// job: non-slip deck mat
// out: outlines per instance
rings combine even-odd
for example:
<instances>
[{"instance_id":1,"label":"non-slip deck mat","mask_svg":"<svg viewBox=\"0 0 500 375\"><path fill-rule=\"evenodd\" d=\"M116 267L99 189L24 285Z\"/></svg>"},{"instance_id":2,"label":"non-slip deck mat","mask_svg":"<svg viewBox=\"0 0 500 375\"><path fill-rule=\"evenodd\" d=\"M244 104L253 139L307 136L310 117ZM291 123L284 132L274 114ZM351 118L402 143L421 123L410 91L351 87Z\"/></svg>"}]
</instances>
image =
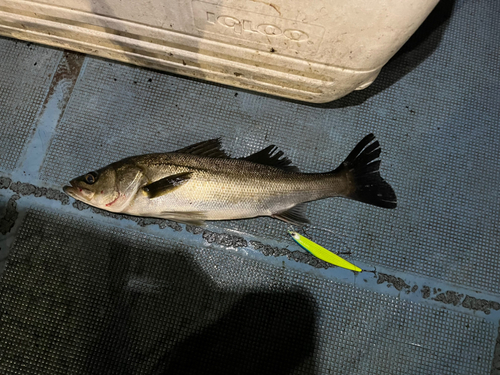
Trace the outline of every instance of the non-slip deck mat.
<instances>
[{"instance_id":1,"label":"non-slip deck mat","mask_svg":"<svg viewBox=\"0 0 500 375\"><path fill-rule=\"evenodd\" d=\"M498 215L500 204L498 156L500 152L499 108L500 86L498 20L500 2L457 1L444 3L441 7L452 14L441 23L414 48L404 52L386 66L372 87L325 106L312 106L249 93L92 58L88 58L48 151L41 175L44 180L61 186L74 177L127 156L144 153L172 151L196 142L221 136L225 147L235 156L245 155L271 144L276 144L305 172L328 171L340 164L360 139L373 131L382 145L382 174L395 190L400 204L396 210L385 210L342 199L331 199L309 204L308 215L314 226L307 232L314 240L331 249L352 251L352 259L438 279L451 283L496 294L500 294L500 258L498 254ZM262 237L284 241L289 239L283 223L268 218L213 225Z\"/></svg>"},{"instance_id":2,"label":"non-slip deck mat","mask_svg":"<svg viewBox=\"0 0 500 375\"><path fill-rule=\"evenodd\" d=\"M2 374L326 374L486 374L491 366L489 353L496 336L495 325L475 316L422 305L364 290L353 286L317 278L307 274L246 259L219 248L189 246L148 235L100 225L81 219L38 210L30 210L20 230L0 286L0 346L2 351L0 370Z\"/></svg>"},{"instance_id":3,"label":"non-slip deck mat","mask_svg":"<svg viewBox=\"0 0 500 375\"><path fill-rule=\"evenodd\" d=\"M403 50L385 66L373 86L326 105L312 106L43 47L0 37L0 264L9 263L0 280L0 374L256 374L500 374L500 344L498 332L498 302L500 298L499 182L500 114L500 3L489 0L443 0ZM353 252L347 259L378 271L355 276L340 269L318 269L300 262L295 246L281 221L265 219L210 223L206 234L171 223L134 222L103 217L63 196L60 188L71 178L126 156L147 152L171 151L202 140L221 136L225 148L235 156L245 155L274 143L305 172L333 170L362 137L373 131L382 145L382 174L395 188L400 203L396 210L382 210L339 198L310 203L307 214L313 223L306 234L326 248ZM231 236L246 237L249 248L240 247L233 248Z\"/></svg>"},{"instance_id":4,"label":"non-slip deck mat","mask_svg":"<svg viewBox=\"0 0 500 375\"><path fill-rule=\"evenodd\" d=\"M52 77L62 52L29 43L0 38L0 164L3 171L14 169L25 144L30 138L34 131L35 119L47 94Z\"/></svg>"}]
</instances>

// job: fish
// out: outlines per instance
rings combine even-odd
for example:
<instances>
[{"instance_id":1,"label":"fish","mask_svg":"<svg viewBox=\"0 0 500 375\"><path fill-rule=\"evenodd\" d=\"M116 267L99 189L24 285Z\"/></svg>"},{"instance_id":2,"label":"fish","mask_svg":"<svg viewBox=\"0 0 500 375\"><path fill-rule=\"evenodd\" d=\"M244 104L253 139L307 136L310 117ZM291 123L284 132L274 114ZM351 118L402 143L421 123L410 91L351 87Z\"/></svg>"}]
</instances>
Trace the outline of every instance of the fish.
<instances>
[{"instance_id":1,"label":"fish","mask_svg":"<svg viewBox=\"0 0 500 375\"><path fill-rule=\"evenodd\" d=\"M274 144L246 157L232 158L222 148L220 138L197 143L169 153L156 153L129 157L73 179L63 190L68 195L89 205L112 212L137 216L159 218L197 226L205 226L207 221L244 219L267 216L300 226L310 223L305 214L306 202L333 197L343 197L384 208L396 208L397 202L394 190L381 176L379 172L381 147L373 134L368 134L354 148L344 161L334 170L323 173L302 173Z\"/></svg>"},{"instance_id":2,"label":"fish","mask_svg":"<svg viewBox=\"0 0 500 375\"><path fill-rule=\"evenodd\" d=\"M362 269L350 263L339 256L333 253L295 231L289 230L288 232L293 239L302 247L316 257L324 261L334 265L354 271L358 272L362 272Z\"/></svg>"}]
</instances>

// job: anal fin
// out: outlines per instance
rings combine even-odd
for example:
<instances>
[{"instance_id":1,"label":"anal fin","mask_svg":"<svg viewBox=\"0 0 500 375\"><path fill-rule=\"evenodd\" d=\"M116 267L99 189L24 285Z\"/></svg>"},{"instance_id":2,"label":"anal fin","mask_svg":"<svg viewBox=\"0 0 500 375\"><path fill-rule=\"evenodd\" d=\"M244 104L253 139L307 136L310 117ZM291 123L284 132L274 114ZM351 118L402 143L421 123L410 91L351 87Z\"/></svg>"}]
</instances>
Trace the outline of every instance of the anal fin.
<instances>
[{"instance_id":1,"label":"anal fin","mask_svg":"<svg viewBox=\"0 0 500 375\"><path fill-rule=\"evenodd\" d=\"M187 211L183 212L163 211L161 214L161 218L168 219L180 223L196 226L202 227L206 226L205 220L207 219L206 213L202 211Z\"/></svg>"},{"instance_id":2,"label":"anal fin","mask_svg":"<svg viewBox=\"0 0 500 375\"><path fill-rule=\"evenodd\" d=\"M276 218L297 226L302 226L306 224L310 224L310 221L305 217L306 203L301 203L296 205L288 210L281 212L273 214L272 217Z\"/></svg>"}]
</instances>

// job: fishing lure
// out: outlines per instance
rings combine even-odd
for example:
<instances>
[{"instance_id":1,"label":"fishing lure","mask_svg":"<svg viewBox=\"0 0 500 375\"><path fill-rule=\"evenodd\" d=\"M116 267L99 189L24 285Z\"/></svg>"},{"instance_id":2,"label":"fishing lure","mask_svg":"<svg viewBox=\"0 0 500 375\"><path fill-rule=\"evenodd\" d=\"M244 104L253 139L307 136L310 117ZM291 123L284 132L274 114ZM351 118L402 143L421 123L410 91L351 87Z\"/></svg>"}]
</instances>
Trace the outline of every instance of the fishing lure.
<instances>
[{"instance_id":1,"label":"fishing lure","mask_svg":"<svg viewBox=\"0 0 500 375\"><path fill-rule=\"evenodd\" d=\"M348 262L342 258L319 245L305 237L294 231L288 230L288 232L295 241L302 247L318 258L334 265L354 271L361 272L362 270L358 267Z\"/></svg>"}]
</instances>

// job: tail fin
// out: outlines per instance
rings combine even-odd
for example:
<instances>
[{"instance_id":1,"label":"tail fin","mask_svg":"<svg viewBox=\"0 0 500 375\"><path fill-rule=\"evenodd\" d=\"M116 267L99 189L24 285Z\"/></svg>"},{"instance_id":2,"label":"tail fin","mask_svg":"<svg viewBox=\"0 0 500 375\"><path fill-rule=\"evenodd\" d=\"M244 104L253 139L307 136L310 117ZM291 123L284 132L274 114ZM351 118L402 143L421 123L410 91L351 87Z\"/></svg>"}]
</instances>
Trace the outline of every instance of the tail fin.
<instances>
[{"instance_id":1,"label":"tail fin","mask_svg":"<svg viewBox=\"0 0 500 375\"><path fill-rule=\"evenodd\" d=\"M395 208L397 205L397 199L394 190L379 174L380 160L377 160L381 152L380 145L373 134L369 134L361 140L344 161L333 173L347 173L348 177L355 185L352 193L348 195L349 198L380 207L387 208Z\"/></svg>"}]
</instances>

